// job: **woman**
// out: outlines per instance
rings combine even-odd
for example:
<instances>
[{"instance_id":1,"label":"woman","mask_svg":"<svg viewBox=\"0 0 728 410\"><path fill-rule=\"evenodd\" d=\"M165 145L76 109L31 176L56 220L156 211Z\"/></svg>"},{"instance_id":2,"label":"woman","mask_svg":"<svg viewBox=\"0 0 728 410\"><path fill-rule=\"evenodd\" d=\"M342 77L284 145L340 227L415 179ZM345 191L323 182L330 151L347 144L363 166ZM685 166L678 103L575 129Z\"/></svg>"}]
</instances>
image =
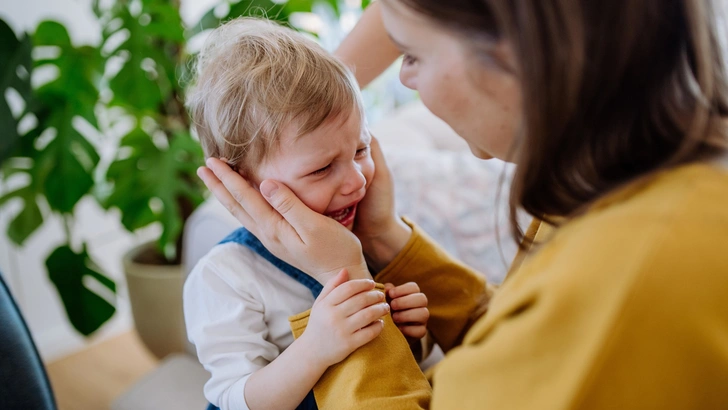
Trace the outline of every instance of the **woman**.
<instances>
[{"instance_id":1,"label":"woman","mask_svg":"<svg viewBox=\"0 0 728 410\"><path fill-rule=\"evenodd\" d=\"M456 130L479 158L496 157L518 163L510 199L512 225L523 246L503 286L492 296L478 276L453 261L417 229L394 215L390 177L375 143L377 173L360 212L354 236L303 207L284 185L270 180L261 184L262 196L215 159L199 175L237 218L279 256L324 281L346 267L353 278L368 277L358 252L362 250L378 281L399 284L415 280L430 300L430 331L447 354L433 375L433 409L666 408L674 409L719 408L728 404L728 258L724 257L728 246L728 173L727 148L728 82L719 43L718 2L691 0L620 0L601 2L572 0L490 1L381 0L382 20L389 35L406 55L401 75L404 84L417 90L426 106ZM536 218L526 234L519 232L514 214L520 207Z\"/></svg>"}]
</instances>

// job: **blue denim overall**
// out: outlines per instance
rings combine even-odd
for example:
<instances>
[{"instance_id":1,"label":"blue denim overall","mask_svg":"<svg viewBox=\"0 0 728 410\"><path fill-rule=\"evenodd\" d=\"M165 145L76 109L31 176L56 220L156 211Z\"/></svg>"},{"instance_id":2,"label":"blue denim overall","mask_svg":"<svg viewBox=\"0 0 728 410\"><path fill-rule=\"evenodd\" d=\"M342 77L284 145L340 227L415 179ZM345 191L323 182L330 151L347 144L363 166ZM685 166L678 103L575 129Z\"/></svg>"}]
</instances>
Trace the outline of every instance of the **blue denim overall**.
<instances>
[{"instance_id":1,"label":"blue denim overall","mask_svg":"<svg viewBox=\"0 0 728 410\"><path fill-rule=\"evenodd\" d=\"M322 290L323 286L310 276L294 267L279 259L269 252L257 238L245 228L238 228L219 243L222 244L233 242L249 248L271 263L280 270L300 283L308 288L315 300ZM297 410L318 410L312 389L297 408ZM206 410L218 410L220 409L210 404Z\"/></svg>"}]
</instances>

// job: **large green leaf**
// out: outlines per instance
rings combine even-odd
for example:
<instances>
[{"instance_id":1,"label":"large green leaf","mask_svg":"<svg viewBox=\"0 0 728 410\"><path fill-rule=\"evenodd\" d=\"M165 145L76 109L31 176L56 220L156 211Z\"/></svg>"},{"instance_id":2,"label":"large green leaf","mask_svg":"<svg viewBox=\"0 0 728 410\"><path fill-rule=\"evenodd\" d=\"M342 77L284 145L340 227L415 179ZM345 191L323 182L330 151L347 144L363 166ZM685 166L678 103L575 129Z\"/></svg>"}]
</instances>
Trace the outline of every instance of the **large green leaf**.
<instances>
[{"instance_id":1,"label":"large green leaf","mask_svg":"<svg viewBox=\"0 0 728 410\"><path fill-rule=\"evenodd\" d=\"M27 105L31 98L30 74L32 70L31 41L26 35L17 40L15 32L0 18L0 131L0 163L10 155L19 137L17 130L17 119L13 115L5 96L6 90L13 88L23 99Z\"/></svg>"},{"instance_id":2,"label":"large green leaf","mask_svg":"<svg viewBox=\"0 0 728 410\"><path fill-rule=\"evenodd\" d=\"M109 86L114 95L110 105L121 106L139 118L146 116L156 117L160 114L166 114L166 105L170 96L174 96L179 88L175 75L176 65L181 58L184 42L183 28L178 8L164 0L143 0L140 14L135 15L125 3L118 4L110 10L109 22L104 26L104 42L113 41L117 37L126 35L127 39L110 52L112 56L124 56L123 66L109 82ZM123 24L116 24L119 19Z\"/></svg>"},{"instance_id":3,"label":"large green leaf","mask_svg":"<svg viewBox=\"0 0 728 410\"><path fill-rule=\"evenodd\" d=\"M80 117L93 126L98 126L94 110L98 95L95 83L100 74L101 61L97 51L90 47L74 47L64 26L56 22L47 21L39 24L33 37L33 47L53 47L58 51L51 56L34 62L34 69L49 66L56 68L57 77L37 89L29 100L25 111L35 116L37 120L36 126L21 137L11 155L26 161L8 161L3 166L3 173L6 178L17 173L27 175L28 183L5 196L4 201L16 198L23 200L24 207L8 227L8 234L11 240L20 245L42 224L43 218L36 201L39 196L44 196L51 209L63 213L71 213L78 202L93 187L93 172L99 161L99 156L95 148L76 129L73 124L74 118Z\"/></svg>"},{"instance_id":4,"label":"large green leaf","mask_svg":"<svg viewBox=\"0 0 728 410\"><path fill-rule=\"evenodd\" d=\"M102 286L109 290L111 294L116 294L116 287L114 282L99 272L99 268L90 258L85 250L81 253L76 253L67 246L61 246L52 252L46 261L46 265L50 279L55 286L61 298L70 321L76 330L85 336L94 332L114 314L115 306L87 287L83 280L87 276L95 280Z\"/></svg>"},{"instance_id":5,"label":"large green leaf","mask_svg":"<svg viewBox=\"0 0 728 410\"><path fill-rule=\"evenodd\" d=\"M228 2L230 6L228 13L221 17L217 17L214 8L210 10L193 26L187 31L187 36L191 37L203 31L216 28L223 22L235 18L243 16L266 17L272 20L287 22L291 11L287 8L286 3L282 4L268 0L242 0L238 2ZM295 0L296 4L295 7L300 7L305 3L313 3L313 0ZM294 11L302 11L300 10L291 10Z\"/></svg>"},{"instance_id":6,"label":"large green leaf","mask_svg":"<svg viewBox=\"0 0 728 410\"><path fill-rule=\"evenodd\" d=\"M38 120L38 130L55 130L56 136L46 145L33 155L34 166L30 173L37 187L42 187L48 203L52 209L64 213L71 213L77 202L88 193L93 185L93 172L99 161L99 156L94 146L87 141L76 129L73 124L74 118L80 117L96 128L98 123L93 109L99 96L95 83L100 73L101 61L96 49L89 47L74 48L64 27L57 22L42 22L36 31L34 42L36 46L54 46L60 49L58 57L35 62L36 68L48 65L57 67L59 74L58 78L44 85L36 91L36 103L32 108Z\"/></svg>"},{"instance_id":7,"label":"large green leaf","mask_svg":"<svg viewBox=\"0 0 728 410\"><path fill-rule=\"evenodd\" d=\"M37 204L34 191L31 186L26 186L9 193L0 199L0 208L7 201L14 198L18 198L22 199L23 205L22 209L9 224L7 233L9 238L16 244L21 246L28 237L38 228L43 224L43 217Z\"/></svg>"},{"instance_id":8,"label":"large green leaf","mask_svg":"<svg viewBox=\"0 0 728 410\"><path fill-rule=\"evenodd\" d=\"M136 128L122 139L120 152L127 151L125 155L111 164L107 173L108 180L113 183L113 193L104 201L105 207L117 207L122 212L122 222L126 228L132 231L157 221L161 222L163 230L159 243L167 258L172 260L175 256L174 246L182 230L183 215L179 205L181 201L186 201L193 207L198 206L203 200L198 179L195 175L196 169L202 162L202 153L199 145L187 132L177 133L171 137L169 147L162 149L154 145L150 136L140 128Z\"/></svg>"},{"instance_id":9,"label":"large green leaf","mask_svg":"<svg viewBox=\"0 0 728 410\"><path fill-rule=\"evenodd\" d=\"M338 4L338 0L288 0L284 6L288 13L297 12L313 12L313 5L318 2L326 3L331 6L335 13L338 15L340 10Z\"/></svg>"}]
</instances>

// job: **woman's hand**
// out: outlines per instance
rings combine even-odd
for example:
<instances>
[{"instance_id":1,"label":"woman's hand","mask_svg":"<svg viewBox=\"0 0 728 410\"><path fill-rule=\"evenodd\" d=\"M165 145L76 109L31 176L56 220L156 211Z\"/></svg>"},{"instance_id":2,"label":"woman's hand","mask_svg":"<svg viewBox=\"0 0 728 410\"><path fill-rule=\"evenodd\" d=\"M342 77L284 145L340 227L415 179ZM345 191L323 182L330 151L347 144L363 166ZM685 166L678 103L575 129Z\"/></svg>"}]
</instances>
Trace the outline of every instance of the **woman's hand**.
<instances>
[{"instance_id":1,"label":"woman's hand","mask_svg":"<svg viewBox=\"0 0 728 410\"><path fill-rule=\"evenodd\" d=\"M207 167L198 168L198 175L217 198L235 218L263 243L268 250L278 257L305 272L324 284L343 269L347 269L351 278L371 278L362 254L361 244L354 235L336 221L312 211L296 197L290 189L280 182L265 179L260 185L260 192L226 164L218 159L211 158L206 161Z\"/></svg>"},{"instance_id":2,"label":"woman's hand","mask_svg":"<svg viewBox=\"0 0 728 410\"><path fill-rule=\"evenodd\" d=\"M427 331L427 323L429 318L428 301L426 295L420 291L419 286L414 282L409 282L396 287L390 283L385 284L385 291L390 300L393 321L410 343L420 339L426 335Z\"/></svg>"},{"instance_id":3,"label":"woman's hand","mask_svg":"<svg viewBox=\"0 0 728 410\"><path fill-rule=\"evenodd\" d=\"M343 360L355 350L372 340L381 333L383 326L381 318L389 312L389 306L386 302L384 293L374 289L374 282L370 280L348 280L347 270L343 270L327 283L314 304L305 331L298 340L307 345L310 353L320 363L327 366L331 366Z\"/></svg>"},{"instance_id":4,"label":"woman's hand","mask_svg":"<svg viewBox=\"0 0 728 410\"><path fill-rule=\"evenodd\" d=\"M358 204L356 220L353 231L359 239L368 263L375 271L379 271L392 261L399 252L406 244L411 234L411 229L396 215L395 208L393 179L377 139L372 136L371 147L371 155L375 165L375 173L372 181L363 200Z\"/></svg>"}]
</instances>

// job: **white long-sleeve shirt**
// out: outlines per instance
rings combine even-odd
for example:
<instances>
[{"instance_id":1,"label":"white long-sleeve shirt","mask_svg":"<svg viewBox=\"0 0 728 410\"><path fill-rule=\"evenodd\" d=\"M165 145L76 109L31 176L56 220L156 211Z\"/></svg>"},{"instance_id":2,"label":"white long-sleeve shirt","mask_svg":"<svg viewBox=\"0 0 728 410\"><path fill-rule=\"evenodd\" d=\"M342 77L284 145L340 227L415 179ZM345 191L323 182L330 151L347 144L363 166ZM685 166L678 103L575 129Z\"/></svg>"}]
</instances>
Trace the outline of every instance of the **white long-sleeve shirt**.
<instances>
[{"instance_id":1,"label":"white long-sleeve shirt","mask_svg":"<svg viewBox=\"0 0 728 410\"><path fill-rule=\"evenodd\" d=\"M264 258L245 246L231 242L216 246L199 261L187 279L184 288L184 313L188 337L196 347L198 359L212 376L203 389L207 400L224 410L248 410L244 395L245 384L252 373L270 363L294 341L289 325L288 317L311 308L315 299L309 289L274 266Z\"/></svg>"}]
</instances>

